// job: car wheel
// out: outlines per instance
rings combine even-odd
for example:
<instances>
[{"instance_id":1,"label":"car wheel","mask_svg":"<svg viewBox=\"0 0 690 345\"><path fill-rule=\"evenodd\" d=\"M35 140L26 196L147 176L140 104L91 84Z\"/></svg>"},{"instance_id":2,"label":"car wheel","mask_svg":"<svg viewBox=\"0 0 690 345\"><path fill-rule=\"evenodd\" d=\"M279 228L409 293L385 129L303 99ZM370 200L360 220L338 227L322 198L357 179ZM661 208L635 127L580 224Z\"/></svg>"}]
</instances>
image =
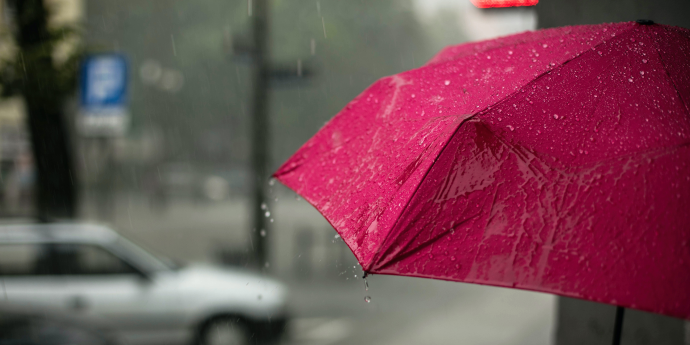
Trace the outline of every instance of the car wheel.
<instances>
[{"instance_id":1,"label":"car wheel","mask_svg":"<svg viewBox=\"0 0 690 345\"><path fill-rule=\"evenodd\" d=\"M249 345L249 333L247 327L242 323L236 319L230 318L221 318L210 321L202 330L200 345Z\"/></svg>"}]
</instances>

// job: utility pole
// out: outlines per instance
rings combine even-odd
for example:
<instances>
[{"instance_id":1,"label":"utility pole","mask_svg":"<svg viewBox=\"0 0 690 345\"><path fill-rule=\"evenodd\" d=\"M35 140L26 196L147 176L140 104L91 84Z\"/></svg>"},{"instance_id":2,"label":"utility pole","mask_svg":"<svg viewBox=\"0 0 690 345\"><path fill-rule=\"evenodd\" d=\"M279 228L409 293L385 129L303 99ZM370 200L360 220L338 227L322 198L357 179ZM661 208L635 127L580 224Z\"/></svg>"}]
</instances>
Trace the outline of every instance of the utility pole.
<instances>
[{"instance_id":1,"label":"utility pole","mask_svg":"<svg viewBox=\"0 0 690 345\"><path fill-rule=\"evenodd\" d=\"M269 39L269 0L248 0L248 14L251 18L251 37L235 36L230 32L226 33L224 47L231 58L240 63L252 63L253 89L251 109L252 122L251 127L251 166L250 179L251 187L252 227L250 232L255 264L259 267L267 267L268 251L267 239L271 229L266 214L270 201L267 197L267 186L270 173L268 169L269 153L269 91L272 85L280 85L287 86L306 82L314 73L311 59L299 59L293 62L276 63L270 60Z\"/></svg>"},{"instance_id":2,"label":"utility pole","mask_svg":"<svg viewBox=\"0 0 690 345\"><path fill-rule=\"evenodd\" d=\"M270 231L265 213L266 211L263 205L267 205L266 188L268 176L268 137L269 123L268 119L270 68L268 44L269 18L268 0L248 0L249 13L252 17L253 47L253 89L252 113L252 146L251 163L252 199L253 226L252 239L256 264L260 267L267 266L267 257L268 251L266 238Z\"/></svg>"}]
</instances>

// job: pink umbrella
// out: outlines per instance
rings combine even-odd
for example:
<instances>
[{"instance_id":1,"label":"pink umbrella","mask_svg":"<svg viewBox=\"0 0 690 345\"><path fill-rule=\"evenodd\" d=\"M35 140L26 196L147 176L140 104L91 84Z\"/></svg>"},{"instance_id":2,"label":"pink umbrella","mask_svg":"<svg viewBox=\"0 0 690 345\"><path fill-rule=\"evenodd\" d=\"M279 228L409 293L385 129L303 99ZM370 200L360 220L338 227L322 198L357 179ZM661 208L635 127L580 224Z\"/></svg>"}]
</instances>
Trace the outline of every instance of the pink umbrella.
<instances>
[{"instance_id":1,"label":"pink umbrella","mask_svg":"<svg viewBox=\"0 0 690 345\"><path fill-rule=\"evenodd\" d=\"M690 58L690 31L641 21L543 30L446 48L423 67L377 81L342 110L277 171L274 176L317 208L341 235L367 273L413 276L525 289L585 299L690 319Z\"/></svg>"}]
</instances>

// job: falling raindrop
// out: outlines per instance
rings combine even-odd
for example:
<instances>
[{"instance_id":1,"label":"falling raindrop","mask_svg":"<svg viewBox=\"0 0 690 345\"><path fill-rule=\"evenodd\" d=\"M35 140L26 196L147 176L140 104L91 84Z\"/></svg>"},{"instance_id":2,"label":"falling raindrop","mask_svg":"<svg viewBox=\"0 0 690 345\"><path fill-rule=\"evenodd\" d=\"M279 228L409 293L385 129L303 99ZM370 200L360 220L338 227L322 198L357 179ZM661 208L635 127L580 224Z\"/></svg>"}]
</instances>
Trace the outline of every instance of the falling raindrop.
<instances>
[{"instance_id":1,"label":"falling raindrop","mask_svg":"<svg viewBox=\"0 0 690 345\"><path fill-rule=\"evenodd\" d=\"M263 238L264 237L266 236L266 232L263 228L260 232L260 234Z\"/></svg>"},{"instance_id":2,"label":"falling raindrop","mask_svg":"<svg viewBox=\"0 0 690 345\"><path fill-rule=\"evenodd\" d=\"M265 217L267 218L270 217L271 213L270 215L270 211L266 211L265 213Z\"/></svg>"},{"instance_id":3,"label":"falling raindrop","mask_svg":"<svg viewBox=\"0 0 690 345\"><path fill-rule=\"evenodd\" d=\"M274 186L275 184L276 179L275 178L271 178L269 181L269 186Z\"/></svg>"},{"instance_id":4,"label":"falling raindrop","mask_svg":"<svg viewBox=\"0 0 690 345\"><path fill-rule=\"evenodd\" d=\"M261 205L261 209L264 210L268 209L267 208L267 207L266 203L262 203Z\"/></svg>"},{"instance_id":5,"label":"falling raindrop","mask_svg":"<svg viewBox=\"0 0 690 345\"><path fill-rule=\"evenodd\" d=\"M365 296L364 300L365 300L366 303L370 303L371 301L371 297L369 296Z\"/></svg>"},{"instance_id":6,"label":"falling raindrop","mask_svg":"<svg viewBox=\"0 0 690 345\"><path fill-rule=\"evenodd\" d=\"M367 281L365 277L364 280L365 291L368 291L369 289L368 281Z\"/></svg>"}]
</instances>

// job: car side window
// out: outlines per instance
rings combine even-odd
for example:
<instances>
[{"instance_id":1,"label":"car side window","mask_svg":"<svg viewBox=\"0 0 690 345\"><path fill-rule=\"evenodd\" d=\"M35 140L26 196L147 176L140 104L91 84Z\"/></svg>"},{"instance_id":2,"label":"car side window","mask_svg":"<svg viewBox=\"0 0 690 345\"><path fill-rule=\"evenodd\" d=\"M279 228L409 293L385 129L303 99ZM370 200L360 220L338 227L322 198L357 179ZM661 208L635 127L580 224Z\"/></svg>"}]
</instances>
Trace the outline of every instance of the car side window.
<instances>
[{"instance_id":1,"label":"car side window","mask_svg":"<svg viewBox=\"0 0 690 345\"><path fill-rule=\"evenodd\" d=\"M33 243L14 243L10 244L0 244L0 276L22 276L49 275L54 273L51 261L49 246L45 244Z\"/></svg>"},{"instance_id":2,"label":"car side window","mask_svg":"<svg viewBox=\"0 0 690 345\"><path fill-rule=\"evenodd\" d=\"M133 274L137 271L129 264L105 249L97 245L79 244L54 244L55 260L60 274L65 275L101 275L124 274Z\"/></svg>"}]
</instances>

